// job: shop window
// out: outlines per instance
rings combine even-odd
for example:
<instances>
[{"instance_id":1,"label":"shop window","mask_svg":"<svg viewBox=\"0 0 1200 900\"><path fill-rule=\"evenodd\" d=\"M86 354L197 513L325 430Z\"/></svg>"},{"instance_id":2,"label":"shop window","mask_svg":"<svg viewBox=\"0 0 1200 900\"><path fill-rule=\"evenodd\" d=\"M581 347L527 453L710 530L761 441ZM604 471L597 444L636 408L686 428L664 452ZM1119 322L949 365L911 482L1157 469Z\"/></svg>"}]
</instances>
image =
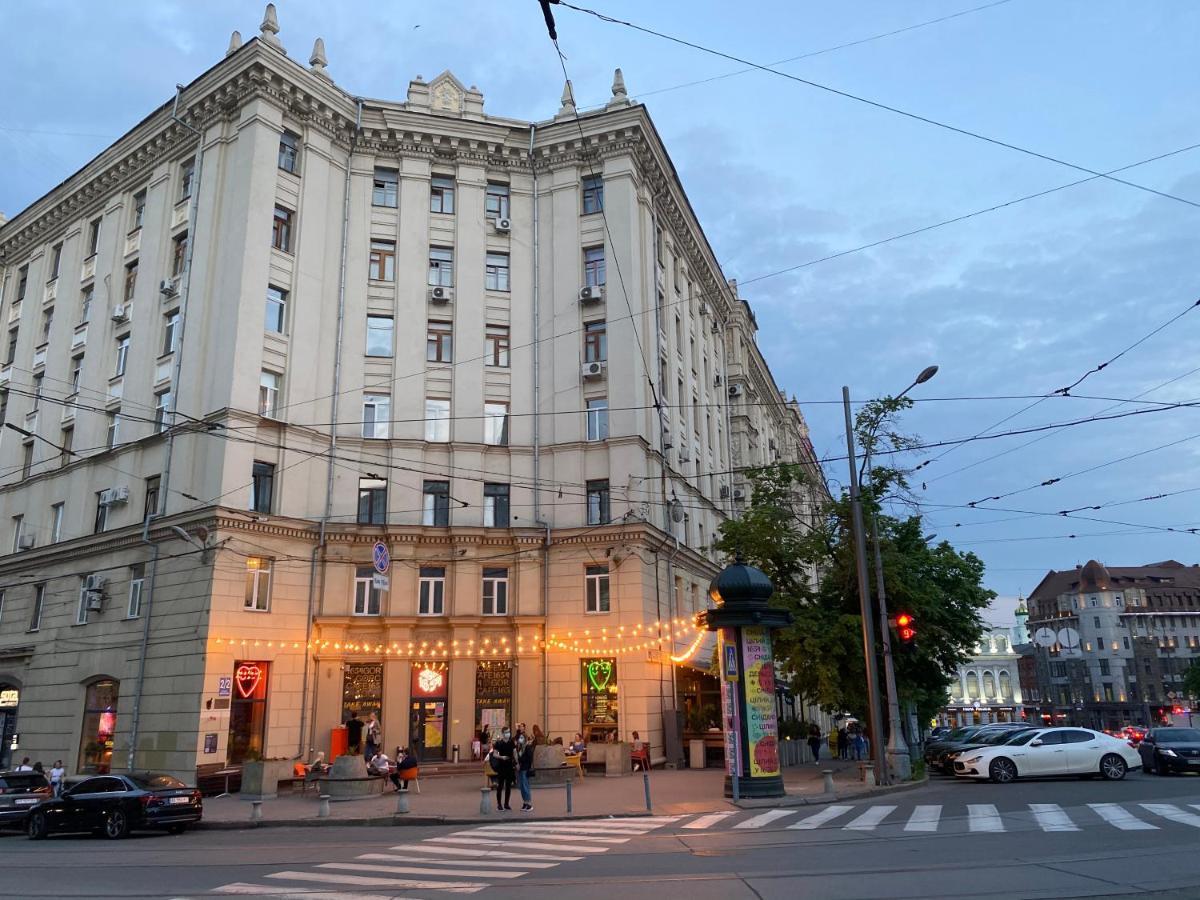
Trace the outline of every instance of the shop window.
<instances>
[{"instance_id":1,"label":"shop window","mask_svg":"<svg viewBox=\"0 0 1200 900\"><path fill-rule=\"evenodd\" d=\"M475 696L476 700L476 709L475 722L477 733L486 724L489 728L489 734L499 734L505 725L511 725L512 691L512 665L510 661L482 660L477 663Z\"/></svg>"},{"instance_id":2,"label":"shop window","mask_svg":"<svg viewBox=\"0 0 1200 900\"><path fill-rule=\"evenodd\" d=\"M617 668L615 658L581 659L581 683L582 717L585 740L592 742L602 742L609 736L616 737L618 726L618 699Z\"/></svg>"},{"instance_id":3,"label":"shop window","mask_svg":"<svg viewBox=\"0 0 1200 900\"><path fill-rule=\"evenodd\" d=\"M383 667L379 662L367 664L347 664L344 668L342 722L346 721L356 712L364 722L372 711L379 717L382 711Z\"/></svg>"},{"instance_id":4,"label":"shop window","mask_svg":"<svg viewBox=\"0 0 1200 900\"><path fill-rule=\"evenodd\" d=\"M14 736L17 732L17 724L20 694L20 690L17 685L9 683L0 683L0 771L11 767L11 747ZM0 594L0 602L4 598Z\"/></svg>"},{"instance_id":5,"label":"shop window","mask_svg":"<svg viewBox=\"0 0 1200 900\"><path fill-rule=\"evenodd\" d=\"M230 709L230 721L228 741L228 763L239 764L249 759L262 758L265 744L266 711L270 665L268 661L239 661L234 663L233 692Z\"/></svg>"},{"instance_id":6,"label":"shop window","mask_svg":"<svg viewBox=\"0 0 1200 900\"><path fill-rule=\"evenodd\" d=\"M79 773L102 774L110 772L116 727L119 690L119 682L112 679L101 679L93 682L86 687L78 768Z\"/></svg>"}]
</instances>

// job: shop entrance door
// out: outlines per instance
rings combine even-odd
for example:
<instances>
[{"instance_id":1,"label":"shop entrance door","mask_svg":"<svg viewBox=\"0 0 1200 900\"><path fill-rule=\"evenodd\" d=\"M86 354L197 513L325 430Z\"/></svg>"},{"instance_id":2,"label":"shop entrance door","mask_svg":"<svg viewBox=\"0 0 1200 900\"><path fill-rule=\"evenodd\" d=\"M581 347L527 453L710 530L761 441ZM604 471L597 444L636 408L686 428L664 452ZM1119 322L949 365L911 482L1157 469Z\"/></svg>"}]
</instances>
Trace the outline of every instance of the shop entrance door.
<instances>
[{"instance_id":1,"label":"shop entrance door","mask_svg":"<svg viewBox=\"0 0 1200 900\"><path fill-rule=\"evenodd\" d=\"M12 753L10 749L14 734L16 733L17 709L13 708L0 708L0 770L9 768L11 763L10 757Z\"/></svg>"},{"instance_id":2,"label":"shop entrance door","mask_svg":"<svg viewBox=\"0 0 1200 900\"><path fill-rule=\"evenodd\" d=\"M411 703L411 737L419 762L446 760L445 733L445 712L446 702L442 700L418 700Z\"/></svg>"}]
</instances>

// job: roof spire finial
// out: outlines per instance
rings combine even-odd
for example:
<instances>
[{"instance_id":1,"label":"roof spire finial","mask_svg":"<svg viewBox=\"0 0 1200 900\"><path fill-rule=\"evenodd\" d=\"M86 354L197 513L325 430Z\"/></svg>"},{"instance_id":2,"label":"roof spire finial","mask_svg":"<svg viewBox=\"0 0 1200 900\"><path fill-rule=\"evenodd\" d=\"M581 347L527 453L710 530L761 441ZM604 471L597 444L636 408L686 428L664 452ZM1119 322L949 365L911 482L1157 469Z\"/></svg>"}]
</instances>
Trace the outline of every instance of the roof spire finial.
<instances>
[{"instance_id":1,"label":"roof spire finial","mask_svg":"<svg viewBox=\"0 0 1200 900\"><path fill-rule=\"evenodd\" d=\"M265 8L263 21L260 26L260 38L266 43L282 51L284 49L277 35L280 30L276 9L274 3L268 3Z\"/></svg>"},{"instance_id":2,"label":"roof spire finial","mask_svg":"<svg viewBox=\"0 0 1200 900\"><path fill-rule=\"evenodd\" d=\"M243 42L240 32L236 30L232 32L226 54L227 57L233 54L241 47Z\"/></svg>"},{"instance_id":3,"label":"roof spire finial","mask_svg":"<svg viewBox=\"0 0 1200 900\"><path fill-rule=\"evenodd\" d=\"M328 80L331 80L326 70L328 63L323 38L317 37L314 42L313 49L309 61L311 69L313 73Z\"/></svg>"},{"instance_id":4,"label":"roof spire finial","mask_svg":"<svg viewBox=\"0 0 1200 900\"><path fill-rule=\"evenodd\" d=\"M610 108L630 105L621 67L614 70L614 75L611 90L612 94L612 98L607 105Z\"/></svg>"},{"instance_id":5,"label":"roof spire finial","mask_svg":"<svg viewBox=\"0 0 1200 900\"><path fill-rule=\"evenodd\" d=\"M565 83L561 98L561 106L556 117L573 117L576 113L576 107L573 92L573 87L569 79Z\"/></svg>"}]
</instances>

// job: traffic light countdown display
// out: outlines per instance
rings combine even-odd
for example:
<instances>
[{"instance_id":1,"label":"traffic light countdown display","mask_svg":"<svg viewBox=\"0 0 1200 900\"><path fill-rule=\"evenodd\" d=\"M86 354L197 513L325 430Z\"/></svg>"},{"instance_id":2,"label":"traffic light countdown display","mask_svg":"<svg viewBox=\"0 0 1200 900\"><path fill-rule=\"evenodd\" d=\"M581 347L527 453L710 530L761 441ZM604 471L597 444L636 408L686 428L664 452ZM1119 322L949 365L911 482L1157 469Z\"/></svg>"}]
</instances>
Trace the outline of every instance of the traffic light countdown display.
<instances>
[{"instance_id":1,"label":"traffic light countdown display","mask_svg":"<svg viewBox=\"0 0 1200 900\"><path fill-rule=\"evenodd\" d=\"M907 647L912 644L916 636L915 620L911 614L902 612L892 616L890 620L891 627L896 634L902 646Z\"/></svg>"}]
</instances>

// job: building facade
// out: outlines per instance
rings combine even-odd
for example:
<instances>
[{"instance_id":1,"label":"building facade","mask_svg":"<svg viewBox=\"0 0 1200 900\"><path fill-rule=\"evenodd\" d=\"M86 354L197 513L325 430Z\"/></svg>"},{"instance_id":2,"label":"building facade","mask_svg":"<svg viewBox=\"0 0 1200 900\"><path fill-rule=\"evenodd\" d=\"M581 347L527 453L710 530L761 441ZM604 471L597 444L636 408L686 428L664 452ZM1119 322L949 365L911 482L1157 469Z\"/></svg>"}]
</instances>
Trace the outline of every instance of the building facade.
<instances>
[{"instance_id":1,"label":"building facade","mask_svg":"<svg viewBox=\"0 0 1200 900\"><path fill-rule=\"evenodd\" d=\"M956 678L950 688L950 697L940 717L940 724L954 726L1020 721L1025 717L1024 696L1020 682L1019 655L1014 646L1014 632L1019 631L1020 625L1013 628L986 625L971 659L959 666Z\"/></svg>"},{"instance_id":2,"label":"building facade","mask_svg":"<svg viewBox=\"0 0 1200 900\"><path fill-rule=\"evenodd\" d=\"M1045 722L1114 730L1129 724L1151 725L1164 721L1174 708L1190 708L1196 699L1184 695L1182 684L1185 671L1200 654L1200 566L1187 566L1173 560L1136 567L1107 567L1094 560L1073 570L1049 572L1029 598L1029 625L1039 687L1038 716Z\"/></svg>"},{"instance_id":3,"label":"building facade","mask_svg":"<svg viewBox=\"0 0 1200 900\"><path fill-rule=\"evenodd\" d=\"M678 750L682 671L706 673L710 664L692 621L721 562L712 547L721 523L748 502L740 467L784 460L809 467L813 508L827 495L799 408L779 391L756 344L752 310L722 274L645 107L630 102L618 69L607 107L578 113L568 87L557 115L538 123L485 114L482 93L450 75L413 80L403 101L360 100L331 80L320 40L306 68L285 54L270 7L259 37L241 44L77 173L0 227L0 327L7 328L0 391L0 691L5 752L64 759L72 772L151 767L189 777L209 766L338 750L338 727L351 712L380 714L386 747L412 742L425 760L466 753L481 724L538 723L550 734L649 738L655 757Z\"/></svg>"}]
</instances>

